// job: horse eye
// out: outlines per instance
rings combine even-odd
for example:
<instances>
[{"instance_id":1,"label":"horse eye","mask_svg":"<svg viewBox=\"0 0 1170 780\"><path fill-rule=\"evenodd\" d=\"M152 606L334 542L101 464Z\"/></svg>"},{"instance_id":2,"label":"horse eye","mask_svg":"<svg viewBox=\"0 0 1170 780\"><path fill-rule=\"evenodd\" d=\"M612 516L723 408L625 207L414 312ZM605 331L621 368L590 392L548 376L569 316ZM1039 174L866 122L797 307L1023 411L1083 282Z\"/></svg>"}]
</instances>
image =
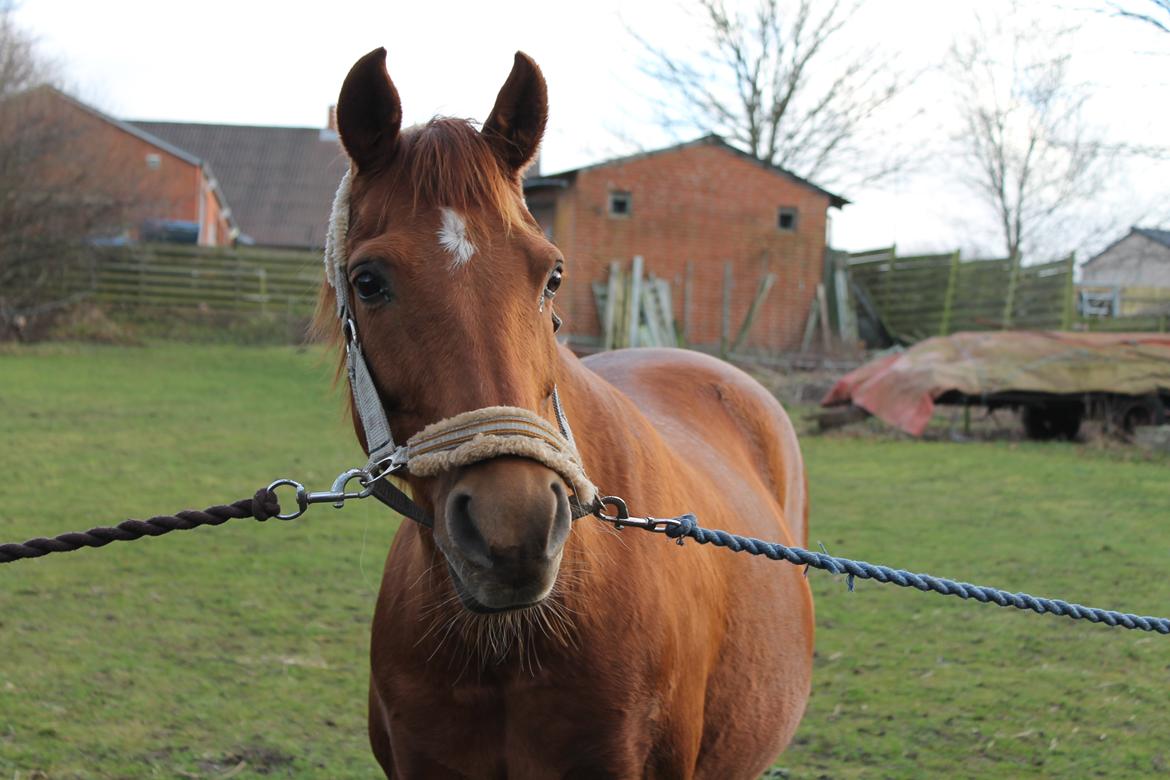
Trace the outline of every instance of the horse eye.
<instances>
[{"instance_id":1,"label":"horse eye","mask_svg":"<svg viewBox=\"0 0 1170 780\"><path fill-rule=\"evenodd\" d=\"M545 288L549 294L555 294L561 285L563 277L563 270L559 265L551 274Z\"/></svg>"},{"instance_id":2,"label":"horse eye","mask_svg":"<svg viewBox=\"0 0 1170 780\"><path fill-rule=\"evenodd\" d=\"M381 299L385 300L389 298L384 279L372 271L367 269L359 272L352 280L352 284L361 300L368 303Z\"/></svg>"}]
</instances>

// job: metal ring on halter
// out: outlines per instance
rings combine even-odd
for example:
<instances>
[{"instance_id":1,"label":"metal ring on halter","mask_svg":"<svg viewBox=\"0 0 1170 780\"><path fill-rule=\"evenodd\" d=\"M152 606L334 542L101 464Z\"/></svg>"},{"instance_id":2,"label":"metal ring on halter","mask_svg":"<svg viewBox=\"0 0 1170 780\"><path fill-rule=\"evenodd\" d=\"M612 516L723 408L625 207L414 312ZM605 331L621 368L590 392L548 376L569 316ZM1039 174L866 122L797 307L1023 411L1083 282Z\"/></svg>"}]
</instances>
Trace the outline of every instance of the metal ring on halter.
<instances>
[{"instance_id":1,"label":"metal ring on halter","mask_svg":"<svg viewBox=\"0 0 1170 780\"><path fill-rule=\"evenodd\" d=\"M362 482L363 487L367 487L380 480L407 468L407 447L397 447L389 456L367 465L363 471L365 476Z\"/></svg>"},{"instance_id":2,"label":"metal ring on halter","mask_svg":"<svg viewBox=\"0 0 1170 780\"><path fill-rule=\"evenodd\" d=\"M354 468L346 471L337 476L330 491L307 492L301 483L288 479L279 479L270 484L267 489L270 493L282 485L296 488L297 511L276 515L277 519L286 520L296 519L305 513L310 505L320 503L330 503L337 508L342 508L347 500L368 498L374 490L369 486L377 478L371 478L367 470ZM354 479L358 479L363 489L356 492L346 492L346 485Z\"/></svg>"},{"instance_id":3,"label":"metal ring on halter","mask_svg":"<svg viewBox=\"0 0 1170 780\"><path fill-rule=\"evenodd\" d=\"M267 488L267 492L275 494L276 488L283 486L290 486L295 488L296 492L297 511L287 513L277 514L276 518L282 520L291 520L300 517L307 509L309 505L305 488L302 484L290 479L278 479L270 484Z\"/></svg>"}]
</instances>

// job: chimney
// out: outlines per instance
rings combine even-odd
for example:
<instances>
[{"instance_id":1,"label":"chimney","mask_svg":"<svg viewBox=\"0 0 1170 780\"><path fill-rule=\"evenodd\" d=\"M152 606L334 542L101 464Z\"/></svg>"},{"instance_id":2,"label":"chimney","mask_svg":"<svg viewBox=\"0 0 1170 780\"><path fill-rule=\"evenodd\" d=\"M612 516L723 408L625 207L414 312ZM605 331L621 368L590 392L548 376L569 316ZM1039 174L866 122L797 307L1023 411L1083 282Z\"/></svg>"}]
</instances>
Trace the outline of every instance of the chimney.
<instances>
[{"instance_id":1,"label":"chimney","mask_svg":"<svg viewBox=\"0 0 1170 780\"><path fill-rule=\"evenodd\" d=\"M319 139L321 141L335 142L339 140L336 119L336 104L328 105L326 126L320 130Z\"/></svg>"}]
</instances>

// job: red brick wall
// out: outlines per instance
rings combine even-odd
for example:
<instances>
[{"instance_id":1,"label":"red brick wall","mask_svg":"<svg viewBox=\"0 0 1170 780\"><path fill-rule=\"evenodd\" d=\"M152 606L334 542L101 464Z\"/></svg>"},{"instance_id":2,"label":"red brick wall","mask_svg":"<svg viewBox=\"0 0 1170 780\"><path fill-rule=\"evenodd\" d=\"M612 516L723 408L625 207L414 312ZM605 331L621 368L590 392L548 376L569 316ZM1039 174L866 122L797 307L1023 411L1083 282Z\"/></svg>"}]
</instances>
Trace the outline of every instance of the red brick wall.
<instances>
[{"instance_id":1,"label":"red brick wall","mask_svg":"<svg viewBox=\"0 0 1170 780\"><path fill-rule=\"evenodd\" d=\"M36 122L54 136L55 142L48 148L50 157L40 174L46 181L78 190L78 194L95 194L125 204L122 214L122 224L135 238L143 219L152 218L202 222L204 241L211 235L210 224L216 223L215 243L220 245L232 243L219 203L211 193L204 173L200 167L149 143L75 104L51 90L39 90L26 96L19 107L26 122ZM147 159L157 154L158 166L152 168Z\"/></svg>"},{"instance_id":2,"label":"red brick wall","mask_svg":"<svg viewBox=\"0 0 1170 780\"><path fill-rule=\"evenodd\" d=\"M717 346L720 339L724 262L733 264L731 335L734 339L764 273L776 273L777 279L747 341L748 347L774 351L797 348L822 270L828 197L716 144L695 145L579 172L573 185L558 194L553 238L565 254L568 267L566 288L557 299L564 311L566 333L577 338L597 338L600 328L590 283L607 279L609 263L617 259L627 270L633 255L643 255L646 273L667 279L672 286L676 323L685 325L691 345ZM608 214L610 191L626 191L632 195L631 215L623 219ZM782 232L776 224L781 206L799 209L796 231ZM690 263L692 298L690 310L684 312L684 289Z\"/></svg>"}]
</instances>

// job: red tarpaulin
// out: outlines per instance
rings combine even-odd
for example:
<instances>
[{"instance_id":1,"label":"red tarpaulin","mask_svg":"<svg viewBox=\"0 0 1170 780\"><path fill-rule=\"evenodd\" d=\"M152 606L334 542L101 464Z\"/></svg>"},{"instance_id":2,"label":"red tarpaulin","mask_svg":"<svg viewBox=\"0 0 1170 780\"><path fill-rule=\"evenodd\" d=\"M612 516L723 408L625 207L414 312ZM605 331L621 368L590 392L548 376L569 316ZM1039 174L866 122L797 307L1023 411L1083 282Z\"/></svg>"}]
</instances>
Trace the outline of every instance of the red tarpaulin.
<instances>
[{"instance_id":1,"label":"red tarpaulin","mask_svg":"<svg viewBox=\"0 0 1170 780\"><path fill-rule=\"evenodd\" d=\"M921 435L932 416L935 400L951 390L975 397L1013 391L1063 394L1097 392L1142 395L1170 389L1170 336L1162 334L1130 333L1121 334L1005 331L1001 332L966 332L926 340L900 353L889 354L864 365L840 379L822 401L823 407L850 403L913 435Z\"/></svg>"}]
</instances>

